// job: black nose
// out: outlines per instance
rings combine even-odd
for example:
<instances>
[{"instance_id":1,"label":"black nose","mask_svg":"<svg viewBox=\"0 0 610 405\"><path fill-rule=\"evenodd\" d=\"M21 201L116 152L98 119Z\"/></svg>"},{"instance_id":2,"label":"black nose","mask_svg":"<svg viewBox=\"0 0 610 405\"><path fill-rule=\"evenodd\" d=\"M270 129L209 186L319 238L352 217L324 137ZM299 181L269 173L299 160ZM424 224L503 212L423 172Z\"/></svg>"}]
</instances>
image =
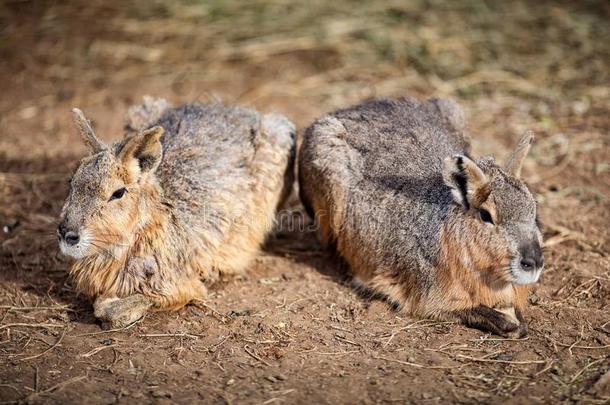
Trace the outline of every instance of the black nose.
<instances>
[{"instance_id":1,"label":"black nose","mask_svg":"<svg viewBox=\"0 0 610 405\"><path fill-rule=\"evenodd\" d=\"M522 245L519 250L521 257L520 263L521 267L524 271L531 271L542 268L544 264L544 260L541 245L536 241L530 243Z\"/></svg>"},{"instance_id":2,"label":"black nose","mask_svg":"<svg viewBox=\"0 0 610 405\"><path fill-rule=\"evenodd\" d=\"M523 258L520 263L523 270L526 271L531 271L535 269L536 267L536 262L534 259L530 258Z\"/></svg>"},{"instance_id":3,"label":"black nose","mask_svg":"<svg viewBox=\"0 0 610 405\"><path fill-rule=\"evenodd\" d=\"M67 244L72 245L76 245L79 241L79 236L77 232L70 230L66 224L65 219L58 227L58 235L60 240L64 240Z\"/></svg>"},{"instance_id":4,"label":"black nose","mask_svg":"<svg viewBox=\"0 0 610 405\"><path fill-rule=\"evenodd\" d=\"M64 239L69 245L76 245L79 241L79 236L78 234L74 232L69 231L65 234Z\"/></svg>"}]
</instances>

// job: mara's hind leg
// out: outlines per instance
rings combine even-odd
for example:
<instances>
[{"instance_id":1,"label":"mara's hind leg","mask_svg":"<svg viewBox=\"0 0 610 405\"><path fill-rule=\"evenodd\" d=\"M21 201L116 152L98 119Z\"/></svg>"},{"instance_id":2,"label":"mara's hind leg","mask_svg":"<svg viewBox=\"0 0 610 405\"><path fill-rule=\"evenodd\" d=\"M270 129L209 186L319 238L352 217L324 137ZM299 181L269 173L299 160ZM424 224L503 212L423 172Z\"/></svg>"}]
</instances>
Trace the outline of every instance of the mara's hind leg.
<instances>
[{"instance_id":1,"label":"mara's hind leg","mask_svg":"<svg viewBox=\"0 0 610 405\"><path fill-rule=\"evenodd\" d=\"M372 301L375 300L379 300L384 302L388 304L392 310L399 310L404 309L403 304L385 292L375 288L365 283L356 276L350 276L349 282L351 286L361 298Z\"/></svg>"},{"instance_id":2,"label":"mara's hind leg","mask_svg":"<svg viewBox=\"0 0 610 405\"><path fill-rule=\"evenodd\" d=\"M321 209L316 211L313 217L314 225L319 241L324 249L328 249L334 246L336 239L335 233L331 227L330 218L330 214L328 210L324 209Z\"/></svg>"},{"instance_id":3,"label":"mara's hind leg","mask_svg":"<svg viewBox=\"0 0 610 405\"><path fill-rule=\"evenodd\" d=\"M299 154L299 179L300 197L307 211L314 219L322 244L327 247L334 244L342 233L345 222L345 211L348 205L348 194L351 178L356 177L362 168L362 164L359 153L346 142L347 132L342 123L334 117L327 117L318 121L311 127L307 129Z\"/></svg>"},{"instance_id":4,"label":"mara's hind leg","mask_svg":"<svg viewBox=\"0 0 610 405\"><path fill-rule=\"evenodd\" d=\"M503 337L512 338L522 338L527 336L528 330L527 325L522 316L521 311L510 308L499 310L482 305L479 306L469 309L454 311L452 313L460 322L467 326L496 334Z\"/></svg>"}]
</instances>

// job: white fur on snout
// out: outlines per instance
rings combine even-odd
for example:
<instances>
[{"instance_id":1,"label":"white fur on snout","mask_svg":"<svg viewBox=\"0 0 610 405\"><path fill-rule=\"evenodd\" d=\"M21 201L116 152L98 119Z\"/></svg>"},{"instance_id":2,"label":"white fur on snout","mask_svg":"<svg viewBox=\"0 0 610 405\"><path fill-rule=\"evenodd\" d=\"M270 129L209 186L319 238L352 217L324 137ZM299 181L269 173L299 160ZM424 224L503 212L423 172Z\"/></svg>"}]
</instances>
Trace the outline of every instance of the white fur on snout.
<instances>
[{"instance_id":1,"label":"white fur on snout","mask_svg":"<svg viewBox=\"0 0 610 405\"><path fill-rule=\"evenodd\" d=\"M67 244L64 240L60 240L59 245L61 252L65 255L73 258L78 260L84 258L87 254L90 247L90 237L89 233L85 230L79 232L79 242L75 245L71 245Z\"/></svg>"},{"instance_id":2,"label":"white fur on snout","mask_svg":"<svg viewBox=\"0 0 610 405\"><path fill-rule=\"evenodd\" d=\"M520 258L516 258L510 261L510 269L513 280L514 283L523 285L526 284L532 284L537 282L542 272L542 268L538 268L534 270L530 271L524 271L521 267L520 262Z\"/></svg>"}]
</instances>

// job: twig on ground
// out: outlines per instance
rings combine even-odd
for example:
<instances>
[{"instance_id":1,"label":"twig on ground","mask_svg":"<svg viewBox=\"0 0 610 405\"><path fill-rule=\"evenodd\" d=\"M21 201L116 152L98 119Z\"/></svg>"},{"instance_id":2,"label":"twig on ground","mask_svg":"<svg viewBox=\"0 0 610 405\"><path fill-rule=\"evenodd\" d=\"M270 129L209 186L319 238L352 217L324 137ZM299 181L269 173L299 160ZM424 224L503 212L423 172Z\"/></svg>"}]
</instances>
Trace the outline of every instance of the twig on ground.
<instances>
[{"instance_id":1,"label":"twig on ground","mask_svg":"<svg viewBox=\"0 0 610 405\"><path fill-rule=\"evenodd\" d=\"M223 338L218 342L214 344L207 348L207 351L211 353L213 353L222 345L228 340L230 336L228 334L227 336Z\"/></svg>"},{"instance_id":2,"label":"twig on ground","mask_svg":"<svg viewBox=\"0 0 610 405\"><path fill-rule=\"evenodd\" d=\"M444 324L451 324L455 322L451 321L440 322L427 319L422 319L411 323L403 327L392 330L386 342L384 342L383 347L387 347L395 336L402 331L413 329L428 327Z\"/></svg>"},{"instance_id":3,"label":"twig on ground","mask_svg":"<svg viewBox=\"0 0 610 405\"><path fill-rule=\"evenodd\" d=\"M168 333L146 334L140 334L137 336L142 337L160 338L167 337L185 337L193 339L198 339L202 336L200 335L196 335L181 332L177 333Z\"/></svg>"},{"instance_id":4,"label":"twig on ground","mask_svg":"<svg viewBox=\"0 0 610 405\"><path fill-rule=\"evenodd\" d=\"M64 388L69 385L83 380L89 377L85 376L80 376L69 379L55 385L47 389L43 390L39 392L35 392L29 395L25 399L25 401L28 402L35 399L39 396L50 393L62 390Z\"/></svg>"},{"instance_id":5,"label":"twig on ground","mask_svg":"<svg viewBox=\"0 0 610 405\"><path fill-rule=\"evenodd\" d=\"M372 356L374 359L387 361L409 366L417 368L430 369L454 369L463 367L463 365L453 366L429 366L417 363L410 362L396 359L392 359L380 356Z\"/></svg>"},{"instance_id":6,"label":"twig on ground","mask_svg":"<svg viewBox=\"0 0 610 405\"><path fill-rule=\"evenodd\" d=\"M4 384L0 384L0 388L7 387L5 388L9 388L13 390L19 395L21 395L21 393L18 388L15 387L15 386L8 384L6 384L2 383Z\"/></svg>"},{"instance_id":7,"label":"twig on ground","mask_svg":"<svg viewBox=\"0 0 610 405\"><path fill-rule=\"evenodd\" d=\"M555 361L553 360L549 360L547 365L541 370L534 374L534 377L537 377L543 374L547 371L551 369L551 368L555 363Z\"/></svg>"},{"instance_id":8,"label":"twig on ground","mask_svg":"<svg viewBox=\"0 0 610 405\"><path fill-rule=\"evenodd\" d=\"M3 329L15 327L21 327L42 328L63 328L66 326L64 325L57 324L39 323L34 323L30 324L26 323L10 323L12 324L8 324L0 325L0 330Z\"/></svg>"},{"instance_id":9,"label":"twig on ground","mask_svg":"<svg viewBox=\"0 0 610 405\"><path fill-rule=\"evenodd\" d=\"M272 365L260 357L252 351L249 350L249 346L245 344L244 348L245 352L255 359L268 366L270 366Z\"/></svg>"},{"instance_id":10,"label":"twig on ground","mask_svg":"<svg viewBox=\"0 0 610 405\"><path fill-rule=\"evenodd\" d=\"M221 313L212 307L201 300L192 300L191 305L202 307L210 311L214 317L218 320L223 323L225 323L229 322L230 318L227 316Z\"/></svg>"},{"instance_id":11,"label":"twig on ground","mask_svg":"<svg viewBox=\"0 0 610 405\"><path fill-rule=\"evenodd\" d=\"M40 390L40 378L38 365L33 368L35 369L34 380L34 392L39 392Z\"/></svg>"},{"instance_id":12,"label":"twig on ground","mask_svg":"<svg viewBox=\"0 0 610 405\"><path fill-rule=\"evenodd\" d=\"M610 348L610 345L596 346L584 346L576 344L582 341L582 339L576 339L576 341L570 345L565 343L562 343L556 340L549 336L544 337L551 341L554 345L556 345L569 348L568 350L570 350L570 354L572 354L571 349L597 350L606 349Z\"/></svg>"},{"instance_id":13,"label":"twig on ground","mask_svg":"<svg viewBox=\"0 0 610 405\"><path fill-rule=\"evenodd\" d=\"M582 373L592 366L606 359L605 357L594 361L588 364L577 372L572 378L569 383L571 384L575 382Z\"/></svg>"},{"instance_id":14,"label":"twig on ground","mask_svg":"<svg viewBox=\"0 0 610 405\"><path fill-rule=\"evenodd\" d=\"M95 348L86 353L80 355L80 357L87 358L92 356L96 354L105 349L110 348L114 348L118 345L116 344L112 344L108 345L103 345Z\"/></svg>"},{"instance_id":15,"label":"twig on ground","mask_svg":"<svg viewBox=\"0 0 610 405\"><path fill-rule=\"evenodd\" d=\"M522 338L488 338L474 339L470 339L471 342L477 342L475 343L484 342L494 342L513 341L517 341L521 342L529 340L529 337L526 337Z\"/></svg>"},{"instance_id":16,"label":"twig on ground","mask_svg":"<svg viewBox=\"0 0 610 405\"><path fill-rule=\"evenodd\" d=\"M356 350L339 352L320 352L313 350L315 351L307 351L314 354L323 355L330 355L328 356L337 355L344 355L356 353L360 353L361 352L360 350Z\"/></svg>"},{"instance_id":17,"label":"twig on ground","mask_svg":"<svg viewBox=\"0 0 610 405\"><path fill-rule=\"evenodd\" d=\"M42 352L36 355L34 355L27 357L18 359L19 361L23 361L35 359L42 356L47 353L51 351L60 345L66 333L67 329L67 326L62 332L62 333L55 343L50 347Z\"/></svg>"},{"instance_id":18,"label":"twig on ground","mask_svg":"<svg viewBox=\"0 0 610 405\"><path fill-rule=\"evenodd\" d=\"M64 306L40 306L42 307L31 306L23 307L7 305L0 305L0 309L6 309L9 311L26 311L49 310L56 310L75 311L66 305Z\"/></svg>"},{"instance_id":19,"label":"twig on ground","mask_svg":"<svg viewBox=\"0 0 610 405\"><path fill-rule=\"evenodd\" d=\"M500 363L518 365L541 364L546 364L548 360L527 360L521 361L505 360L499 359L477 358L460 354L456 354L455 357L475 362L481 362Z\"/></svg>"},{"instance_id":20,"label":"twig on ground","mask_svg":"<svg viewBox=\"0 0 610 405\"><path fill-rule=\"evenodd\" d=\"M74 335L68 336L71 337L77 337L92 336L109 333L123 331L130 329L141 321L146 317L144 315L143 317L126 326L122 328L111 329L107 330L101 330L103 331L85 333Z\"/></svg>"},{"instance_id":21,"label":"twig on ground","mask_svg":"<svg viewBox=\"0 0 610 405\"><path fill-rule=\"evenodd\" d=\"M335 336L335 339L339 341L340 342L346 343L355 346L361 346L363 345L357 342L352 341L340 336Z\"/></svg>"}]
</instances>

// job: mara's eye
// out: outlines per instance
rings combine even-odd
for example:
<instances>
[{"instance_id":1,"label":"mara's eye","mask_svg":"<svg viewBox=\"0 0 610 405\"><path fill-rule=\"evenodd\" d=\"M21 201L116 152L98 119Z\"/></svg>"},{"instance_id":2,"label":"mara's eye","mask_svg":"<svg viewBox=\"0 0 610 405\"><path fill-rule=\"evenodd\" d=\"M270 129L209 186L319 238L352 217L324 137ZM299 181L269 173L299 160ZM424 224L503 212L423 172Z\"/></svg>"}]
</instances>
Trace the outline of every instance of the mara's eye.
<instances>
[{"instance_id":1,"label":"mara's eye","mask_svg":"<svg viewBox=\"0 0 610 405\"><path fill-rule=\"evenodd\" d=\"M110 201L122 198L127 191L125 187L123 187L121 188L116 190L109 199L108 201L110 202Z\"/></svg>"},{"instance_id":2,"label":"mara's eye","mask_svg":"<svg viewBox=\"0 0 610 405\"><path fill-rule=\"evenodd\" d=\"M490 213L490 212L485 209L481 208L480 210L479 208L479 215L482 221L487 223L494 224L492 217Z\"/></svg>"}]
</instances>

